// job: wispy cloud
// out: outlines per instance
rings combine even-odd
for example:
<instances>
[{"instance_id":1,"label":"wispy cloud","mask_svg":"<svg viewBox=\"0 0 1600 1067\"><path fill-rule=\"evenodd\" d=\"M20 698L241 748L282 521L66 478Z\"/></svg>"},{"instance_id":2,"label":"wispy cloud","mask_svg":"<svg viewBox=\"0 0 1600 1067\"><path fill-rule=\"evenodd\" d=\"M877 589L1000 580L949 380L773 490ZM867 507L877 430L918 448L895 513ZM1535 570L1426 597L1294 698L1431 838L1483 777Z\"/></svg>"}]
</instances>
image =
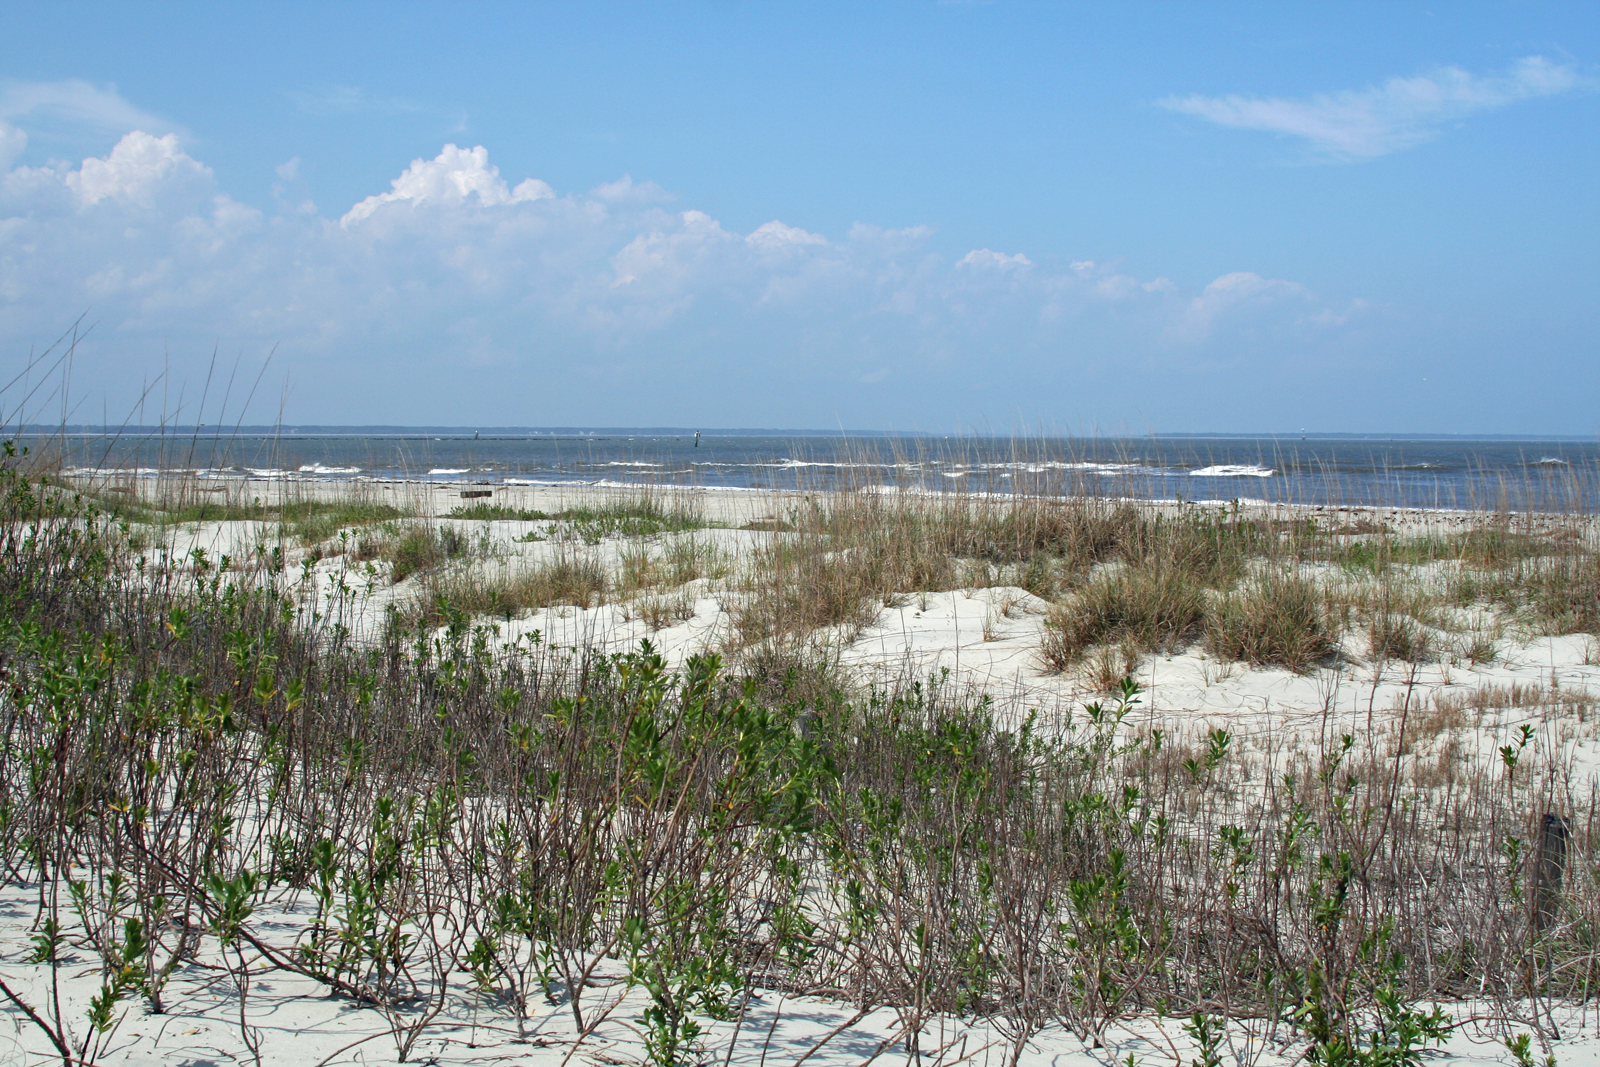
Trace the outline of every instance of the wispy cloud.
<instances>
[{"instance_id":1,"label":"wispy cloud","mask_svg":"<svg viewBox=\"0 0 1600 1067\"><path fill-rule=\"evenodd\" d=\"M1567 65L1558 64L1538 55L1522 58L1500 75L1479 76L1456 67L1444 67L1410 78L1391 78L1380 86L1313 95L1303 99L1189 95L1168 97L1158 101L1161 106L1228 127L1276 133L1304 139L1321 157L1340 160L1368 159L1413 146L1435 136L1440 126L1482 112L1533 99L1598 88L1596 80Z\"/></svg>"},{"instance_id":2,"label":"wispy cloud","mask_svg":"<svg viewBox=\"0 0 1600 1067\"><path fill-rule=\"evenodd\" d=\"M97 86L81 79L49 82L16 82L0 85L0 119L13 121L28 117L35 125L42 119L53 119L87 125L107 131L120 133L135 129L158 134L174 131L176 125L125 101L113 85Z\"/></svg>"},{"instance_id":3,"label":"wispy cloud","mask_svg":"<svg viewBox=\"0 0 1600 1067\"><path fill-rule=\"evenodd\" d=\"M24 126L35 135L43 134L46 142L73 142L75 134L88 130L98 137L141 130L159 135L183 132L177 125L130 103L121 96L113 85L98 86L86 81L74 80L42 82L0 82L0 167L9 166L27 147L30 138Z\"/></svg>"}]
</instances>

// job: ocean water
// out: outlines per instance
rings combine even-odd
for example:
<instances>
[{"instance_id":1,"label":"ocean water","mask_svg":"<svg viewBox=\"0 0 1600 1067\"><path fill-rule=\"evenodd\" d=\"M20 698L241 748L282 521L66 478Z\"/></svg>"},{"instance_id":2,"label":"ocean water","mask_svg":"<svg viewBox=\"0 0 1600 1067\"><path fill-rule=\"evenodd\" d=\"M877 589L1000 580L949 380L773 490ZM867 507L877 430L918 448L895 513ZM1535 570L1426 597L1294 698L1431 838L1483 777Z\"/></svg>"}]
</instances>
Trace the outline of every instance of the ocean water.
<instances>
[{"instance_id":1,"label":"ocean water","mask_svg":"<svg viewBox=\"0 0 1600 1067\"><path fill-rule=\"evenodd\" d=\"M825 490L845 488L942 492L1088 494L1154 499L1270 501L1319 504L1527 510L1593 510L1600 501L1600 443L1587 441L1333 438L1023 438L782 435L670 432L343 432L325 429L317 432L59 433L25 439L31 449L68 469L117 470L138 478L174 474L280 481L396 480L482 484L642 484L736 490L762 488Z\"/></svg>"}]
</instances>

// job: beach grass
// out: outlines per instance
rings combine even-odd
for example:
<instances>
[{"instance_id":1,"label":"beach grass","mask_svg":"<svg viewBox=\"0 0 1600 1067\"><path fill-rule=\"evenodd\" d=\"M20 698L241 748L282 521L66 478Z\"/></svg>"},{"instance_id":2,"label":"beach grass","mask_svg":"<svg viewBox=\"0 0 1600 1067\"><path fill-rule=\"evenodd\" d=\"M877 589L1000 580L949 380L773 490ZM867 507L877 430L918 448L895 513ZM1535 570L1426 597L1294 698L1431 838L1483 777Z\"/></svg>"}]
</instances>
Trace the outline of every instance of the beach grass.
<instances>
[{"instance_id":1,"label":"beach grass","mask_svg":"<svg viewBox=\"0 0 1600 1067\"><path fill-rule=\"evenodd\" d=\"M1138 1013L1281 1021L1281 1038L1312 1058L1330 1056L1338 1036L1442 997L1478 997L1507 1019L1528 1012L1530 972L1539 997L1585 997L1600 960L1587 917L1600 913L1593 784L1565 755L1557 720L1591 713L1593 700L1551 684L1451 698L1317 736L1235 737L1222 727L1148 718L1128 658L1198 642L1223 659L1306 670L1359 630L1377 659L1421 659L1451 604L1467 597L1533 628L1594 633L1595 545L1584 515L1536 527L1488 514L1466 535L1342 529L1298 514L1106 501L848 493L803 500L727 554L704 540L705 516L658 496L560 511L571 532L514 569L463 523L328 506L303 515L385 538L389 582L413 582L425 608L367 633L330 622L355 591L335 586L309 612L282 559L262 555L231 571L131 545L119 511L11 468L0 468L0 715L0 869L37 887L33 929L62 931L93 964L97 1017L32 1003L31 1025L83 1062L138 1000L158 1011L175 967L200 960L235 987L240 1043L250 1040L248 983L290 973L381 1014L402 1058L469 974L494 1025L525 1035L551 1010L586 1028L617 1008L593 976L609 960L650 1005L638 1020L658 1067L702 1061L701 1019L744 1012L756 987L893 1009L912 1055L936 1016L989 1019L1018 1054L1044 1026L1063 1027L1091 1042ZM837 664L837 645L891 602L981 579L1047 590L1058 668L1093 672L1107 699L1016 716L936 675L882 687L855 680ZM494 620L539 607L629 603L656 628L671 625L694 583L723 582L736 640L671 666L647 644L622 652L495 639ZM1562 814L1566 880L1554 891L1536 863L1545 812ZM252 918L268 896L302 905L292 920ZM44 946L30 966L58 976L70 965ZM267 520L288 527L301 512L277 502Z\"/></svg>"},{"instance_id":2,"label":"beach grass","mask_svg":"<svg viewBox=\"0 0 1600 1067\"><path fill-rule=\"evenodd\" d=\"M208 523L249 522L267 525L303 544L312 545L336 535L339 530L391 521L415 514L414 508L374 498L370 491L356 483L336 498L297 494L298 486L281 487L269 494L247 494L241 485L204 481L191 477L172 477L147 486L135 480L125 484L113 484L109 479L85 485L50 477L40 481L61 490L60 500L77 499L118 520L159 530Z\"/></svg>"},{"instance_id":3,"label":"beach grass","mask_svg":"<svg viewBox=\"0 0 1600 1067\"><path fill-rule=\"evenodd\" d=\"M489 521L516 521L525 522L546 520L553 517L540 510L519 508L503 504L493 503L477 503L479 504L457 506L446 513L446 517L466 520Z\"/></svg>"}]
</instances>

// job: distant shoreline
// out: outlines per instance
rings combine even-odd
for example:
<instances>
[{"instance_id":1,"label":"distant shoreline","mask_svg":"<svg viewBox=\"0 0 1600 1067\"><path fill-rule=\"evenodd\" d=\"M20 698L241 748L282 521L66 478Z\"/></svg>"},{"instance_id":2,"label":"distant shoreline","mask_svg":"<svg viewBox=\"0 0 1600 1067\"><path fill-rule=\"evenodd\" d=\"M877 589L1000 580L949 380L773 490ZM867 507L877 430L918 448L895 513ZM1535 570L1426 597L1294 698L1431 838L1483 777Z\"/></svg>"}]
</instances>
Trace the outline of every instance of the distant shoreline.
<instances>
[{"instance_id":1,"label":"distant shoreline","mask_svg":"<svg viewBox=\"0 0 1600 1067\"><path fill-rule=\"evenodd\" d=\"M10 432L18 437L191 436L252 436L428 438L477 436L481 439L643 437L777 437L959 440L1097 441L1196 440L1273 441L1335 441L1600 442L1600 432L1588 435L1375 432L1371 433L1327 431L1241 432L1159 432L1144 434L941 433L911 430L886 430L763 428L433 426L303 424L267 425L149 425L103 426L91 424L48 426L29 424Z\"/></svg>"}]
</instances>

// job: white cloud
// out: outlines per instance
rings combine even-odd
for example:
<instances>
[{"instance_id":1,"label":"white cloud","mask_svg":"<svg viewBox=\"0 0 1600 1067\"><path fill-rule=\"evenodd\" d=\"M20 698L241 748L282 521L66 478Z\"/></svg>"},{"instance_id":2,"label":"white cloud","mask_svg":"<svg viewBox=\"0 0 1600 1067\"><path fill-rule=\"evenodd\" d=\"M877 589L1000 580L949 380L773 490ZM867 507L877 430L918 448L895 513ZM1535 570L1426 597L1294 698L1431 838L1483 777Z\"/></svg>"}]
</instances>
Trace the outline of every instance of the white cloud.
<instances>
[{"instance_id":1,"label":"white cloud","mask_svg":"<svg viewBox=\"0 0 1600 1067\"><path fill-rule=\"evenodd\" d=\"M351 208L340 221L345 228L371 216L386 204L407 202L414 207L427 203L450 205L464 204L470 197L483 207L546 199L555 195L544 181L528 178L510 190L496 168L489 164L487 150L481 146L464 150L448 143L434 160L415 159L408 170L392 181L392 191L368 197Z\"/></svg>"},{"instance_id":2,"label":"white cloud","mask_svg":"<svg viewBox=\"0 0 1600 1067\"><path fill-rule=\"evenodd\" d=\"M649 282L662 296L668 296L667 290L678 290L709 273L707 260L729 248L738 239L707 214L692 209L678 216L676 225L657 228L637 236L612 257L613 287L634 286ZM673 295L680 301L684 296L680 292Z\"/></svg>"},{"instance_id":3,"label":"white cloud","mask_svg":"<svg viewBox=\"0 0 1600 1067\"><path fill-rule=\"evenodd\" d=\"M1224 126L1276 133L1305 139L1316 152L1333 159L1367 159L1416 145L1434 136L1440 126L1477 113L1528 100L1596 88L1595 80L1538 55L1522 58L1500 75L1478 76L1451 66L1410 78L1393 78L1378 87L1316 94L1307 99L1263 98L1234 95L1169 97L1159 101L1162 106Z\"/></svg>"},{"instance_id":4,"label":"white cloud","mask_svg":"<svg viewBox=\"0 0 1600 1067\"><path fill-rule=\"evenodd\" d=\"M970 251L957 263L957 267L966 267L978 269L1012 269L1033 266L1032 261L1021 253L1009 255L985 248Z\"/></svg>"},{"instance_id":5,"label":"white cloud","mask_svg":"<svg viewBox=\"0 0 1600 1067\"><path fill-rule=\"evenodd\" d=\"M801 249L807 246L824 246L828 244L826 238L798 227L789 226L776 219L760 226L745 238L746 242L754 247L776 252Z\"/></svg>"},{"instance_id":6,"label":"white cloud","mask_svg":"<svg viewBox=\"0 0 1600 1067\"><path fill-rule=\"evenodd\" d=\"M356 420L351 404L389 405L376 416L428 421L446 396L460 396L474 418L511 422L580 421L515 408L515 397L602 396L605 387L634 392L646 407L678 392L694 397L764 389L791 396L861 384L863 374L897 382L943 382L960 353L989 352L986 374L1006 374L1031 352L1087 352L1080 339L1095 336L1100 351L1159 351L1224 343L1240 328L1329 333L1337 323L1303 287L1241 271L1218 279L1197 294L1085 260L1063 262L978 247L957 259L939 254L930 227L889 229L858 223L836 240L777 220L740 234L700 210L668 211L660 187L626 178L585 193L558 194L538 178L508 184L482 147L445 146L435 158L415 160L382 193L360 200L337 221L286 200L269 216L226 197L209 168L183 151L176 137L135 131L75 167L18 168L0 174L0 342L20 350L88 310L119 355L83 378L108 382L138 355L256 344L320 391L338 379L346 391L325 402L330 419ZM277 177L295 181L294 167L284 164Z\"/></svg>"},{"instance_id":7,"label":"white cloud","mask_svg":"<svg viewBox=\"0 0 1600 1067\"><path fill-rule=\"evenodd\" d=\"M1191 344L1206 339L1220 320L1245 310L1261 310L1288 300L1302 302L1311 300L1312 295L1303 285L1290 281L1264 278L1252 272L1238 271L1223 275L1210 282L1201 293L1190 300L1182 316L1172 327L1168 337Z\"/></svg>"},{"instance_id":8,"label":"white cloud","mask_svg":"<svg viewBox=\"0 0 1600 1067\"><path fill-rule=\"evenodd\" d=\"M85 206L110 198L149 206L158 190L194 180L209 181L211 174L209 169L187 155L179 148L176 136L171 134L159 138L137 130L124 136L106 158L85 158L79 171L67 173L64 180Z\"/></svg>"},{"instance_id":9,"label":"white cloud","mask_svg":"<svg viewBox=\"0 0 1600 1067\"><path fill-rule=\"evenodd\" d=\"M595 200L613 204L627 203L638 204L666 203L674 199L671 195L654 182L635 182L630 175L625 175L617 181L599 184L588 195Z\"/></svg>"},{"instance_id":10,"label":"white cloud","mask_svg":"<svg viewBox=\"0 0 1600 1067\"><path fill-rule=\"evenodd\" d=\"M0 121L0 169L8 169L26 148L28 138L24 131L3 121Z\"/></svg>"},{"instance_id":11,"label":"white cloud","mask_svg":"<svg viewBox=\"0 0 1600 1067\"><path fill-rule=\"evenodd\" d=\"M1329 308L1324 308L1309 317L1307 321L1318 327L1331 328L1344 326L1357 316L1372 310L1372 306L1370 302L1361 298L1353 298L1342 312Z\"/></svg>"},{"instance_id":12,"label":"white cloud","mask_svg":"<svg viewBox=\"0 0 1600 1067\"><path fill-rule=\"evenodd\" d=\"M173 124L129 103L110 85L99 87L80 79L50 82L13 82L0 87L0 120L53 120L86 126L105 132L121 133L136 129L159 133L177 131Z\"/></svg>"}]
</instances>

